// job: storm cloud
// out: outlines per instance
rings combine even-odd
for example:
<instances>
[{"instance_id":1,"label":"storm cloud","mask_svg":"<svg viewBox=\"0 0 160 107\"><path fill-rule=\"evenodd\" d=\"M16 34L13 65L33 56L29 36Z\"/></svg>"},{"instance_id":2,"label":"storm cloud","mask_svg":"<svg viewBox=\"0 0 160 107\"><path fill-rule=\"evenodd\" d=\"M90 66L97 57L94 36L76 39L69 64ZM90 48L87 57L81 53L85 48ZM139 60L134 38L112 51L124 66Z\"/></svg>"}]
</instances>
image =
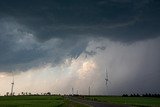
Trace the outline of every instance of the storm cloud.
<instances>
[{"instance_id":1,"label":"storm cloud","mask_svg":"<svg viewBox=\"0 0 160 107\"><path fill-rule=\"evenodd\" d=\"M86 35L98 37L100 36L107 37L114 40L128 41L132 41L149 38L156 37L158 36L160 26L159 25L159 4L160 4L158 0L142 0L140 1L136 0L122 1L120 2L116 0L77 0L75 1L71 0L67 1L63 0L59 1L55 0L48 0L46 1L38 0L30 1L32 0L25 1L17 0L13 2L9 2L11 0L1 1L0 7L0 11L1 17L12 17L14 20L28 28L29 32L30 32L41 41L45 41L52 38L66 38L70 37L75 38L81 36L86 36ZM25 31L25 28L20 30Z\"/></svg>"},{"instance_id":2,"label":"storm cloud","mask_svg":"<svg viewBox=\"0 0 160 107\"><path fill-rule=\"evenodd\" d=\"M87 81L82 88L86 87L93 81L93 78L97 76L98 82L94 82L95 94L106 94L104 77L104 69L107 68L112 78L111 80L114 85L110 86L110 94L117 94L122 93L118 90L124 91L124 86L127 90L131 90L137 86L138 88L133 90L133 92L137 92L135 90L143 90L143 92L147 92L151 86L152 87L151 92L159 92L160 88L156 86L160 70L158 65L160 64L159 60L160 58L160 38L159 40L160 32L160 1L158 0L82 0L26 0L28 1L22 0L4 0L0 2L0 73L8 73L12 71L16 72L19 75L36 75L31 71L38 70L43 74L39 68L45 69L46 73L49 72L45 68L49 67L49 71L53 70L56 73L50 73L59 77L54 80L49 75L50 81L58 81L62 79L65 84L73 83L63 87L57 84L62 84L58 82L52 87L57 87L56 89L65 88L66 90L56 92L67 93L70 89L70 87L76 87L82 89L77 85ZM151 80L142 87L142 82L137 85L138 81L146 81ZM146 79L142 77L145 73ZM88 75L88 80L84 77ZM39 79L37 78L36 85ZM124 84L126 80L128 83ZM85 93L84 89L82 93ZM49 91L51 88L48 87ZM22 78L18 80L21 81Z\"/></svg>"},{"instance_id":3,"label":"storm cloud","mask_svg":"<svg viewBox=\"0 0 160 107\"><path fill-rule=\"evenodd\" d=\"M144 0L140 1L132 0L127 1L125 0L120 2L116 0L97 0L91 1L89 0L85 1L81 0L75 1L71 0L67 1L62 0L62 1L51 0L43 1L42 0L38 1L37 0L31 1L32 0L24 1L18 0L14 1L6 0L0 2L0 22L1 20L0 29L0 41L1 59L0 64L2 71L12 66L16 65L16 67L27 66L33 65L29 63L35 62L34 63L34 67L42 58L42 63L52 58L52 62L58 62L62 60L67 56L77 57L84 51L86 47L88 42L93 39L103 38L107 38L113 40L124 42L132 42L145 39L154 38L158 36L160 31L159 20L160 16L158 13L160 8L159 7L160 2L157 0ZM44 46L49 49L42 49L43 45ZM18 50L15 49L18 48Z\"/></svg>"}]
</instances>

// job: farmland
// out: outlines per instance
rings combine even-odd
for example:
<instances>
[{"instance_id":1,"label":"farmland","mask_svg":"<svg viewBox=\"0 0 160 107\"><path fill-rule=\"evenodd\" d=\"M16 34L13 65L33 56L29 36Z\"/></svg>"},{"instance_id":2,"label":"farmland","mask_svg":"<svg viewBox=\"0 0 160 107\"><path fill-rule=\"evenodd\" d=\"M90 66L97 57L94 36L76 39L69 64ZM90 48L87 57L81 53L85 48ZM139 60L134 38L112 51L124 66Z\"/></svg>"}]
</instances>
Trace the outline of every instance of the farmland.
<instances>
[{"instance_id":1,"label":"farmland","mask_svg":"<svg viewBox=\"0 0 160 107\"><path fill-rule=\"evenodd\" d=\"M71 107L69 106L78 107L86 107L83 105L78 103L72 102L68 100L62 96L1 96L0 99L0 107Z\"/></svg>"},{"instance_id":2,"label":"farmland","mask_svg":"<svg viewBox=\"0 0 160 107\"><path fill-rule=\"evenodd\" d=\"M86 104L94 106L89 102L92 101L97 102L102 102L102 104L110 104L118 107L120 105L125 105L139 107L145 106L146 107L160 107L160 98L148 97L130 97L112 96L73 96L63 96L57 95L53 96L49 95L47 96L0 96L0 107L88 107L84 104ZM99 104L101 103L97 103ZM90 103L87 103L88 102Z\"/></svg>"},{"instance_id":3,"label":"farmland","mask_svg":"<svg viewBox=\"0 0 160 107\"><path fill-rule=\"evenodd\" d=\"M91 100L102 102L104 102L114 104L121 105L121 104L123 105L136 106L140 106L155 107L160 107L160 98L148 97L128 97L112 96L87 96L86 99Z\"/></svg>"}]
</instances>

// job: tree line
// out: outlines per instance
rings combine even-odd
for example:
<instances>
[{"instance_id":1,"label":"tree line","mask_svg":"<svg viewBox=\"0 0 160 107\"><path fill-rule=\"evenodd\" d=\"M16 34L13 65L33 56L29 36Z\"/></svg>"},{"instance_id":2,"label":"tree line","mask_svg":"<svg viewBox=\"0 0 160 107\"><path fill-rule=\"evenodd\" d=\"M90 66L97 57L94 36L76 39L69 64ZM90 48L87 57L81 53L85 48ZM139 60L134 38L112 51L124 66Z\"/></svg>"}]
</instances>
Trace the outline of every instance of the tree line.
<instances>
[{"instance_id":1,"label":"tree line","mask_svg":"<svg viewBox=\"0 0 160 107\"><path fill-rule=\"evenodd\" d=\"M141 94L133 94L127 95L129 94L123 94L122 97L159 97L160 99L160 94L156 94L147 93L143 94L139 95Z\"/></svg>"},{"instance_id":2,"label":"tree line","mask_svg":"<svg viewBox=\"0 0 160 107\"><path fill-rule=\"evenodd\" d=\"M33 96L46 95L54 95L50 92L44 93L35 93L33 94L29 92L20 92L22 93L18 93L18 96L21 96L19 95L23 96L32 96L35 95ZM6 95L3 96L14 96L15 94L16 93L12 93L12 94L8 92L7 91Z\"/></svg>"}]
</instances>

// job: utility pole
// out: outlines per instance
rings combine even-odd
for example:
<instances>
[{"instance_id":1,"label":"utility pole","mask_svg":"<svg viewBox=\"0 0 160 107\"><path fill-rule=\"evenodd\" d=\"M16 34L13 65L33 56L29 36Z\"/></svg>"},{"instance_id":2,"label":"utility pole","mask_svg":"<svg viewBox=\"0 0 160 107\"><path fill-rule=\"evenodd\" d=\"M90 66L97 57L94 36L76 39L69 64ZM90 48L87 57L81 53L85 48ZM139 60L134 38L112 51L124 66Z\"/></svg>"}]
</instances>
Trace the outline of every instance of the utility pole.
<instances>
[{"instance_id":1,"label":"utility pole","mask_svg":"<svg viewBox=\"0 0 160 107\"><path fill-rule=\"evenodd\" d=\"M74 88L72 88L72 95L74 95Z\"/></svg>"},{"instance_id":2,"label":"utility pole","mask_svg":"<svg viewBox=\"0 0 160 107\"><path fill-rule=\"evenodd\" d=\"M90 87L89 85L88 92L89 97L90 95Z\"/></svg>"},{"instance_id":3,"label":"utility pole","mask_svg":"<svg viewBox=\"0 0 160 107\"><path fill-rule=\"evenodd\" d=\"M78 89L77 91L77 96L78 94Z\"/></svg>"}]
</instances>

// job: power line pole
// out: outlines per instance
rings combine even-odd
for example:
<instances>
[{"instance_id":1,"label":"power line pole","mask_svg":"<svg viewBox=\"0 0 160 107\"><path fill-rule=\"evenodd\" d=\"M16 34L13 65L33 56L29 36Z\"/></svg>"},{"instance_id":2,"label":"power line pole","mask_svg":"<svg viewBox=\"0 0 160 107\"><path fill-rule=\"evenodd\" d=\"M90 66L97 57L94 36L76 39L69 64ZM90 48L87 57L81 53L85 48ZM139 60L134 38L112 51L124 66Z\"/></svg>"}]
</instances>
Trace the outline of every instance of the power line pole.
<instances>
[{"instance_id":1,"label":"power line pole","mask_svg":"<svg viewBox=\"0 0 160 107\"><path fill-rule=\"evenodd\" d=\"M77 96L78 94L78 89L77 91Z\"/></svg>"},{"instance_id":2,"label":"power line pole","mask_svg":"<svg viewBox=\"0 0 160 107\"><path fill-rule=\"evenodd\" d=\"M90 87L89 85L88 92L89 97L90 95Z\"/></svg>"},{"instance_id":3,"label":"power line pole","mask_svg":"<svg viewBox=\"0 0 160 107\"><path fill-rule=\"evenodd\" d=\"M72 95L74 95L74 88L72 88Z\"/></svg>"}]
</instances>

